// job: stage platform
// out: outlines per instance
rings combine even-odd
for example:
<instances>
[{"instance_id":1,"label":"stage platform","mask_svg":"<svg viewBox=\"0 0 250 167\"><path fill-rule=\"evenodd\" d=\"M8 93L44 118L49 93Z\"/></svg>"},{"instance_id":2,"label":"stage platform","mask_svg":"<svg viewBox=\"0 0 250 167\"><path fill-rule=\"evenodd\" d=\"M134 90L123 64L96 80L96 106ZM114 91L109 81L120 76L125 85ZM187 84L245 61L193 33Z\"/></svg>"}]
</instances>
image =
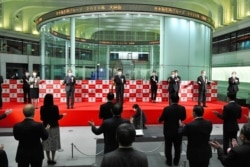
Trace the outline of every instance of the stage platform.
<instances>
[{"instance_id":1,"label":"stage platform","mask_svg":"<svg viewBox=\"0 0 250 167\"><path fill-rule=\"evenodd\" d=\"M65 103L57 102L56 100L55 104L59 106L60 113L66 113L67 115L63 117L60 121L60 126L87 126L89 120L93 120L97 126L103 121L99 119L99 109L102 102L81 102L75 103L74 109L67 109ZM147 118L147 125L154 125L159 124L158 119L162 112L164 107L168 106L168 102L159 102L155 103L145 102L138 102L138 103L144 112ZM22 113L22 109L24 105L23 103L17 103L13 102L9 103L3 103L3 109L0 110L0 113L3 113L5 109L10 108L14 110L7 118L0 121L0 127L4 128L11 127L16 123L25 119ZM210 120L215 124L221 124L222 120L216 117L212 112L217 111L222 112L223 106L227 103L219 101L214 101L206 104L209 106L205 108L205 112L204 117ZM189 122L193 120L192 113L192 107L198 103L190 101L191 102L180 102L181 105L185 106L187 113L187 118L185 121L185 123ZM123 112L121 117L129 119L133 114L132 105L136 103L129 102L125 102ZM244 123L248 120L243 116L248 114L248 107L242 107L242 117L239 121L239 123ZM40 109L36 109L35 120L40 121ZM39 105L40 106L44 103L40 102Z\"/></svg>"}]
</instances>

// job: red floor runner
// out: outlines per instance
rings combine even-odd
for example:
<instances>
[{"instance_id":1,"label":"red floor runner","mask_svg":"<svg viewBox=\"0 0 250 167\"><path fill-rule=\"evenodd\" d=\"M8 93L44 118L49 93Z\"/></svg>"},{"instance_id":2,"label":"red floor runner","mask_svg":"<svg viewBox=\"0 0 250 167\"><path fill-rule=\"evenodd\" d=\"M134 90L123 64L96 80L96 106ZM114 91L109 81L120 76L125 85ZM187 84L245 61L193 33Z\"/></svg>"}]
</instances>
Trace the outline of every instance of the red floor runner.
<instances>
[{"instance_id":1,"label":"red floor runner","mask_svg":"<svg viewBox=\"0 0 250 167\"><path fill-rule=\"evenodd\" d=\"M92 103L86 102L80 103L76 103L74 109L66 109L66 104L58 102L55 103L58 105L61 113L67 113L67 115L63 117L60 121L60 126L84 126L88 125L88 120L92 120L97 124L95 125L100 125L101 121L98 117L99 111L99 107L101 103ZM18 103L4 103L3 109L0 110L0 113L3 113L6 108L12 108L13 112L6 118L0 121L0 127L12 127L16 123L23 120L24 118L22 111L24 104ZM147 118L147 124L158 124L158 119L161 114L164 107L168 105L166 102L156 103L139 102L136 104L139 104L145 113ZM223 122L213 114L212 111L217 111L222 112L222 108L226 103L218 101L210 103L207 103L208 107L205 110L204 118L211 120L215 125ZM129 118L133 115L132 106L134 103L128 102L124 102L124 109L122 115L122 117L130 119ZM187 111L187 118L184 122L189 122L193 119L192 116L192 109L196 102L188 102L184 103L179 103L185 106ZM243 116L248 113L248 108L242 106L242 117L239 121L239 123L243 123L247 122L246 118ZM40 121L40 109L36 109L35 120ZM40 106L43 104L40 102Z\"/></svg>"}]
</instances>

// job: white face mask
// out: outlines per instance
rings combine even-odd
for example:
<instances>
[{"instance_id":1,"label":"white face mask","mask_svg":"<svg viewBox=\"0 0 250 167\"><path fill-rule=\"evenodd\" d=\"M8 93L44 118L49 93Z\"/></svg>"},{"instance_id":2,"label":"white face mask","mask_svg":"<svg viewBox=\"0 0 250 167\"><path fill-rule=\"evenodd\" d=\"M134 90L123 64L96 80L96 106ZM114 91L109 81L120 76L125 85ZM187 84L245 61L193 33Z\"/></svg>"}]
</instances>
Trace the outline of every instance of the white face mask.
<instances>
[{"instance_id":1,"label":"white face mask","mask_svg":"<svg viewBox=\"0 0 250 167\"><path fill-rule=\"evenodd\" d=\"M118 75L121 76L122 74L122 72L118 72Z\"/></svg>"},{"instance_id":2,"label":"white face mask","mask_svg":"<svg viewBox=\"0 0 250 167\"><path fill-rule=\"evenodd\" d=\"M33 73L33 76L36 76L37 74L38 73Z\"/></svg>"},{"instance_id":3,"label":"white face mask","mask_svg":"<svg viewBox=\"0 0 250 167\"><path fill-rule=\"evenodd\" d=\"M27 78L30 74L29 73L25 73L25 75Z\"/></svg>"},{"instance_id":4,"label":"white face mask","mask_svg":"<svg viewBox=\"0 0 250 167\"><path fill-rule=\"evenodd\" d=\"M72 73L68 73L68 76L72 76Z\"/></svg>"},{"instance_id":5,"label":"white face mask","mask_svg":"<svg viewBox=\"0 0 250 167\"><path fill-rule=\"evenodd\" d=\"M152 73L153 76L157 75L155 74L157 73Z\"/></svg>"},{"instance_id":6,"label":"white face mask","mask_svg":"<svg viewBox=\"0 0 250 167\"><path fill-rule=\"evenodd\" d=\"M173 74L170 76L173 78L176 76Z\"/></svg>"},{"instance_id":7,"label":"white face mask","mask_svg":"<svg viewBox=\"0 0 250 167\"><path fill-rule=\"evenodd\" d=\"M234 74L232 74L232 77L235 78L237 76Z\"/></svg>"}]
</instances>

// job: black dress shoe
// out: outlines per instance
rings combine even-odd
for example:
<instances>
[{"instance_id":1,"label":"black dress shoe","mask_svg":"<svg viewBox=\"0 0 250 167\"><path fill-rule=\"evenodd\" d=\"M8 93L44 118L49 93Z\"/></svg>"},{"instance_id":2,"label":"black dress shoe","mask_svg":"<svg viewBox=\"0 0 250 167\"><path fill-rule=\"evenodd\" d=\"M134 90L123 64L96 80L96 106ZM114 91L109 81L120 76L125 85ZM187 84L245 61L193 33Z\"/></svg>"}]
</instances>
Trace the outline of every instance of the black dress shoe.
<instances>
[{"instance_id":1,"label":"black dress shoe","mask_svg":"<svg viewBox=\"0 0 250 167\"><path fill-rule=\"evenodd\" d=\"M203 105L203 107L207 107L209 106Z\"/></svg>"}]
</instances>

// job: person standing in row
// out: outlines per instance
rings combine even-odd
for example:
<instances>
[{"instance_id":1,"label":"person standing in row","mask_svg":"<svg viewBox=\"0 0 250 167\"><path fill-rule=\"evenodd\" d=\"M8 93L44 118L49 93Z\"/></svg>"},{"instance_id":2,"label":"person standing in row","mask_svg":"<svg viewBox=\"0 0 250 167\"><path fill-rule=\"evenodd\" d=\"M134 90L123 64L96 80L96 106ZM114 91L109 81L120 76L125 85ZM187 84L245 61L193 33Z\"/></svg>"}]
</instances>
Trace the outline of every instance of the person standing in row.
<instances>
[{"instance_id":1,"label":"person standing in row","mask_svg":"<svg viewBox=\"0 0 250 167\"><path fill-rule=\"evenodd\" d=\"M206 104L206 96L207 88L207 84L210 84L209 80L208 82L208 77L206 76L206 72L207 71L203 70L202 69L201 74L197 79L197 83L199 87L198 90L198 105L201 105L201 101L203 103L203 107L207 107Z\"/></svg>"},{"instance_id":2,"label":"person standing in row","mask_svg":"<svg viewBox=\"0 0 250 167\"><path fill-rule=\"evenodd\" d=\"M114 78L114 81L116 89L116 103L117 103L123 104L124 100L123 102L124 98L124 84L126 84L126 79L124 75L122 75L122 70L120 69L117 70L117 74Z\"/></svg>"},{"instance_id":3,"label":"person standing in row","mask_svg":"<svg viewBox=\"0 0 250 167\"><path fill-rule=\"evenodd\" d=\"M175 87L176 89L175 84L176 84L175 79L175 72L173 71L171 71L171 75L172 76L168 77L167 82L168 80L168 85L169 99L169 106L171 103L171 96L174 94L179 94L177 93Z\"/></svg>"},{"instance_id":4,"label":"person standing in row","mask_svg":"<svg viewBox=\"0 0 250 167\"><path fill-rule=\"evenodd\" d=\"M180 135L178 131L180 126L180 121L184 121L186 118L186 111L185 107L178 104L179 100L179 98L178 94L172 94L170 98L171 98L171 105L167 107L164 108L162 113L159 119L159 123L164 122L164 126L163 130L165 141L165 148L166 164L170 166L172 166L173 162L176 167L179 163L181 152L182 135ZM174 145L175 152L174 159L172 157L172 145Z\"/></svg>"},{"instance_id":5,"label":"person standing in row","mask_svg":"<svg viewBox=\"0 0 250 167\"><path fill-rule=\"evenodd\" d=\"M184 126L184 127L181 132L185 137L186 135L188 139L187 148L187 158L189 161L189 167L208 167L209 165L209 161L212 156L212 152L210 144L209 146L210 135L212 131L212 122L207 120L203 119L204 110L202 106L193 106L193 113L194 121L191 122Z\"/></svg>"},{"instance_id":6,"label":"person standing in row","mask_svg":"<svg viewBox=\"0 0 250 167\"><path fill-rule=\"evenodd\" d=\"M23 99L25 104L27 103L31 103L30 92L30 85L29 81L30 75L29 71L25 71L25 75L23 76L21 82L22 80L23 86Z\"/></svg>"},{"instance_id":7,"label":"person standing in row","mask_svg":"<svg viewBox=\"0 0 250 167\"><path fill-rule=\"evenodd\" d=\"M43 122L44 127L49 126L50 126L50 129L48 129L49 136L47 140L45 140L42 142L44 150L46 151L47 161L48 165L52 165L56 164L55 157L56 151L60 149L61 149L60 138L60 132L58 120L59 120L66 114L59 114L59 109L57 105L54 105L53 95L51 94L46 94L44 100L44 104L40 109L40 118ZM50 153L51 151L51 155L50 157Z\"/></svg>"},{"instance_id":8,"label":"person standing in row","mask_svg":"<svg viewBox=\"0 0 250 167\"><path fill-rule=\"evenodd\" d=\"M65 86L66 96L67 109L75 107L74 106L74 95L75 89L76 79L74 75L73 77L72 70L70 69L67 71L68 73L63 82L63 85L67 85Z\"/></svg>"},{"instance_id":9,"label":"person standing in row","mask_svg":"<svg viewBox=\"0 0 250 167\"><path fill-rule=\"evenodd\" d=\"M178 70L174 70L175 76L175 84L176 82L175 86L174 84L175 90L177 93L178 95L180 88L181 78L178 74Z\"/></svg>"},{"instance_id":10,"label":"person standing in row","mask_svg":"<svg viewBox=\"0 0 250 167\"><path fill-rule=\"evenodd\" d=\"M48 137L48 133L46 129L49 129L49 125L45 128L42 123L34 121L33 119L35 114L35 109L33 105L32 104L28 104L24 106L23 111L25 118L22 122L15 124L13 128L13 134L15 139L19 141L16 154L16 162L18 163L18 167L29 167L30 164L31 166L32 167L42 167L42 163L44 158L43 146L42 145L41 140L46 140Z\"/></svg>"},{"instance_id":11,"label":"person standing in row","mask_svg":"<svg viewBox=\"0 0 250 167\"><path fill-rule=\"evenodd\" d=\"M228 85L229 83L228 88L229 89L227 89L229 93L234 93L236 96L237 98L237 93L239 90L238 85L240 84L239 79L240 78L236 77L236 72L234 71L233 70L232 75L228 80Z\"/></svg>"},{"instance_id":12,"label":"person standing in row","mask_svg":"<svg viewBox=\"0 0 250 167\"><path fill-rule=\"evenodd\" d=\"M0 108L1 110L3 105L2 100L2 90L3 78L1 74L0 76Z\"/></svg>"},{"instance_id":13,"label":"person standing in row","mask_svg":"<svg viewBox=\"0 0 250 167\"><path fill-rule=\"evenodd\" d=\"M152 74L151 78L150 76L151 91L151 98L152 102L154 102L155 104L157 95L158 83L158 76L156 75L156 71L153 71Z\"/></svg>"},{"instance_id":14,"label":"person standing in row","mask_svg":"<svg viewBox=\"0 0 250 167\"><path fill-rule=\"evenodd\" d=\"M99 117L99 118L104 120L110 118L114 117L113 116L112 110L114 105L113 101L114 97L114 94L111 92L110 91L107 95L107 101L108 99L107 103L105 103L100 106Z\"/></svg>"},{"instance_id":15,"label":"person standing in row","mask_svg":"<svg viewBox=\"0 0 250 167\"><path fill-rule=\"evenodd\" d=\"M35 108L36 109L38 109L38 103L39 95L39 91L40 77L37 75L37 71L34 70L31 77L29 78L30 90L30 95L31 101Z\"/></svg>"},{"instance_id":16,"label":"person standing in row","mask_svg":"<svg viewBox=\"0 0 250 167\"><path fill-rule=\"evenodd\" d=\"M241 118L242 110L240 105L239 105L235 102L236 96L234 93L228 93L227 96L228 104L226 104L223 108L223 112L221 115L218 111L214 111L214 114L218 117L223 120L223 147L224 153L227 153L227 150L230 146L230 144L233 138L236 139L237 139L237 133L239 129L239 126L237 120Z\"/></svg>"}]
</instances>

